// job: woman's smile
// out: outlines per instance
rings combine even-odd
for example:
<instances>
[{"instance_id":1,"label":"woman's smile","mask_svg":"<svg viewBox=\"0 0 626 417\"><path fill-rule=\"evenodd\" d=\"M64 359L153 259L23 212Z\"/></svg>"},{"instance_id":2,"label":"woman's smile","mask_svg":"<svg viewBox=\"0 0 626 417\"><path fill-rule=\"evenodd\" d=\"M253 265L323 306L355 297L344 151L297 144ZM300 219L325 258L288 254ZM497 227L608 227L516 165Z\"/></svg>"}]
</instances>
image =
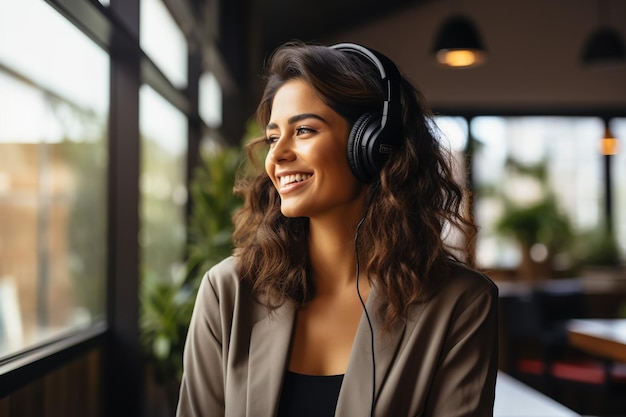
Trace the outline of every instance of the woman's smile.
<instances>
[{"instance_id":1,"label":"woman's smile","mask_svg":"<svg viewBox=\"0 0 626 417\"><path fill-rule=\"evenodd\" d=\"M308 180L313 176L309 173L295 173L297 174L292 174L276 175L279 179L280 187L279 192L286 192L290 190Z\"/></svg>"}]
</instances>

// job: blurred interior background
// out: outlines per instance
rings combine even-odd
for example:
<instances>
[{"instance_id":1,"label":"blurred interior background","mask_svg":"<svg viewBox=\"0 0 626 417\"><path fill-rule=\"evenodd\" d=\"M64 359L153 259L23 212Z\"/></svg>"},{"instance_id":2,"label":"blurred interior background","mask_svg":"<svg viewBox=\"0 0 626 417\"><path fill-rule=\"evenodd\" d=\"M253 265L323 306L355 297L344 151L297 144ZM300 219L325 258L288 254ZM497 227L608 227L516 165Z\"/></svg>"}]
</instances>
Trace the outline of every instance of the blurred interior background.
<instances>
[{"instance_id":1,"label":"blurred interior background","mask_svg":"<svg viewBox=\"0 0 626 417\"><path fill-rule=\"evenodd\" d=\"M500 287L502 336L500 370L577 415L626 415L626 170L626 2L615 0L498 1L494 0L419 0L291 2L280 0L0 0L0 416L171 416L176 403L182 347L200 273L230 253L231 215L241 202L231 194L235 171L242 157L241 145L260 132L251 120L264 83L261 76L265 59L281 43L296 39L318 43L357 42L387 54L428 97L445 144L455 153L458 177L473 189L472 211L480 226L476 262ZM605 326L592 342L578 342L589 326Z\"/></svg>"}]
</instances>

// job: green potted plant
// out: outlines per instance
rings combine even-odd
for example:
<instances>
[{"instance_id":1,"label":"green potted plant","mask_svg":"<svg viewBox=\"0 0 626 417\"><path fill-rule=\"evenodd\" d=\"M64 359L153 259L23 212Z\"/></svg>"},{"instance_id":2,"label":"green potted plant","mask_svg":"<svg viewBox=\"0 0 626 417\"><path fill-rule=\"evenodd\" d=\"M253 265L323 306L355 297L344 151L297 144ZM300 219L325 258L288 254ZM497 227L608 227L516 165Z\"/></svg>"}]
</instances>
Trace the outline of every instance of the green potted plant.
<instances>
[{"instance_id":1,"label":"green potted plant","mask_svg":"<svg viewBox=\"0 0 626 417\"><path fill-rule=\"evenodd\" d=\"M149 274L145 274L140 290L140 333L142 346L147 364L149 378L160 390L165 391L167 415L173 415L176 405L182 372L182 356L185 339L199 284L204 272L232 252L232 215L241 204L241 200L233 194L236 175L241 159L241 150L233 147L203 153L190 185L191 213L188 222L185 272L180 280L165 282L150 278Z\"/></svg>"},{"instance_id":2,"label":"green potted plant","mask_svg":"<svg viewBox=\"0 0 626 417\"><path fill-rule=\"evenodd\" d=\"M499 196L504 202L504 209L503 214L496 224L495 229L499 234L513 238L519 245L521 253L521 261L517 272L521 279L532 281L554 277L554 269L553 260L555 255L568 250L573 240L574 232L568 216L559 208L555 195L547 186L547 168L545 160L533 165L524 165L510 158L507 162L507 167L512 175L532 182L537 190L535 199L529 202L520 203L504 193Z\"/></svg>"}]
</instances>

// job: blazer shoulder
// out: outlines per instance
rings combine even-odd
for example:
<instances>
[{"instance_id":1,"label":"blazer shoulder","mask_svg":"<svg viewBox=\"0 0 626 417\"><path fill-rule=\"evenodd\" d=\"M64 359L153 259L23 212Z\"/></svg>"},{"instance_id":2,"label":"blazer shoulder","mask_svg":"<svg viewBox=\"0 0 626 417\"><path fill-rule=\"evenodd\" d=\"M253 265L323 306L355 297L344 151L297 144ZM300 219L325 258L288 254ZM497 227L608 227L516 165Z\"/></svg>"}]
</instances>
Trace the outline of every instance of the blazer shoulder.
<instances>
[{"instance_id":1,"label":"blazer shoulder","mask_svg":"<svg viewBox=\"0 0 626 417\"><path fill-rule=\"evenodd\" d=\"M213 266L206 272L203 281L207 281L216 291L221 292L237 291L241 284L241 280L237 271L236 264L236 260L234 256L229 256Z\"/></svg>"},{"instance_id":2,"label":"blazer shoulder","mask_svg":"<svg viewBox=\"0 0 626 417\"><path fill-rule=\"evenodd\" d=\"M237 258L234 256L229 256L212 267L207 271L202 280L199 297L205 298L210 300L210 304L219 306L222 311L232 313L236 310L243 312L251 312L255 316L261 316L265 309L253 294L250 287L240 276L237 270Z\"/></svg>"},{"instance_id":3,"label":"blazer shoulder","mask_svg":"<svg viewBox=\"0 0 626 417\"><path fill-rule=\"evenodd\" d=\"M481 299L490 304L496 303L498 296L498 288L494 282L485 274L474 269L469 268L465 265L454 263L449 274L444 278L438 291L431 300L434 305L456 305L461 308L469 306L476 300Z\"/></svg>"},{"instance_id":4,"label":"blazer shoulder","mask_svg":"<svg viewBox=\"0 0 626 417\"><path fill-rule=\"evenodd\" d=\"M242 289L242 284L236 266L236 259L232 256L230 256L211 267L204 275L201 281L198 296L204 298L219 300L220 303L228 302L233 303L235 299L241 296Z\"/></svg>"},{"instance_id":5,"label":"blazer shoulder","mask_svg":"<svg viewBox=\"0 0 626 417\"><path fill-rule=\"evenodd\" d=\"M487 292L494 296L498 297L498 287L487 275L479 271L470 268L464 265L455 263L452 267L451 272L445 286L457 290L478 294Z\"/></svg>"}]
</instances>

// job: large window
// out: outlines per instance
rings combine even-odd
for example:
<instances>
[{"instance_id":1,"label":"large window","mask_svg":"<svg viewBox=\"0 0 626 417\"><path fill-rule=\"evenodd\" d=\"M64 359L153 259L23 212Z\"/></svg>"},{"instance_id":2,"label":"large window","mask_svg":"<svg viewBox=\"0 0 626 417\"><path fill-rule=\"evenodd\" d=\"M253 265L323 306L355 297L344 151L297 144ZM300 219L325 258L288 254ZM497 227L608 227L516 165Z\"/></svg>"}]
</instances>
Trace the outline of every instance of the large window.
<instances>
[{"instance_id":1,"label":"large window","mask_svg":"<svg viewBox=\"0 0 626 417\"><path fill-rule=\"evenodd\" d=\"M140 239L142 251L143 278L164 283L175 281L184 278L184 252L186 240L186 211L187 193L186 180L187 128L186 117L148 86L143 86L140 93L140 111L141 147L142 151L140 181L141 197L141 228Z\"/></svg>"},{"instance_id":2,"label":"large window","mask_svg":"<svg viewBox=\"0 0 626 417\"><path fill-rule=\"evenodd\" d=\"M521 262L524 250L529 252L535 262L543 262L549 257L557 269L567 270L575 264L576 245L585 242L580 238L604 230L604 196L603 157L598 149L604 129L601 118L590 117L477 117L472 119L471 132L476 141L473 165L474 180L477 194L475 212L481 228L478 245L478 260L483 266L513 268Z\"/></svg>"},{"instance_id":3,"label":"large window","mask_svg":"<svg viewBox=\"0 0 626 417\"><path fill-rule=\"evenodd\" d=\"M614 195L613 204L613 218L616 237L622 253L626 254L626 118L616 118L611 121L610 127L613 133L619 141L616 154L611 156L612 160L611 167L612 165L613 184L612 191Z\"/></svg>"},{"instance_id":4,"label":"large window","mask_svg":"<svg viewBox=\"0 0 626 417\"><path fill-rule=\"evenodd\" d=\"M140 94L141 163L140 171L141 209L140 239L142 252L142 267L143 279L165 282L181 278L183 267L186 236L186 213L187 191L186 185L188 132L186 116L149 86L143 85ZM140 0L140 39L142 48L162 71L170 83L177 88L184 88L187 84L187 42L181 30L161 0Z\"/></svg>"},{"instance_id":5,"label":"large window","mask_svg":"<svg viewBox=\"0 0 626 417\"><path fill-rule=\"evenodd\" d=\"M626 250L626 153L623 148L626 140L626 118L614 118L609 120L610 129L618 140L617 153L608 157L602 154L601 140L604 132L604 121L599 117L518 116L514 117L488 116L473 117L469 122L463 117L440 116L435 119L445 146L452 150L456 161L455 174L462 183L471 179L474 192L474 214L480 229L478 237L477 261L480 266L489 269L497 268L516 269L529 260L538 264L550 265L548 269L534 273L575 274L585 265L623 261ZM470 172L466 166L470 153L472 166ZM614 240L617 244L617 251L610 246ZM473 177L467 178L468 171Z\"/></svg>"},{"instance_id":6,"label":"large window","mask_svg":"<svg viewBox=\"0 0 626 417\"><path fill-rule=\"evenodd\" d=\"M204 122L211 128L218 128L222 123L222 94L221 87L215 75L211 72L207 71L200 77L199 84L199 113Z\"/></svg>"},{"instance_id":7,"label":"large window","mask_svg":"<svg viewBox=\"0 0 626 417\"><path fill-rule=\"evenodd\" d=\"M109 80L109 62L107 54L42 0L21 0L17 2L0 2L0 358L31 347L105 319L106 236L106 206L107 128Z\"/></svg>"},{"instance_id":8,"label":"large window","mask_svg":"<svg viewBox=\"0 0 626 417\"><path fill-rule=\"evenodd\" d=\"M176 87L181 89L187 86L187 44L184 35L163 2L159 0L140 0L140 39L141 47L172 83Z\"/></svg>"},{"instance_id":9,"label":"large window","mask_svg":"<svg viewBox=\"0 0 626 417\"><path fill-rule=\"evenodd\" d=\"M183 276L186 242L187 182L197 158L194 148L222 137L222 82L231 78L225 58L217 50L216 12L219 2L179 2L168 0L78 0L74 1L0 0L0 396L41 377L35 396L55 396L45 374L88 352L105 353L106 365L123 366L125 372L106 372L104 392L108 415L142 415L143 402L153 401L144 373L145 322L139 315L145 302L139 280L168 285ZM237 107L242 99L238 97L226 103ZM30 398L15 394L26 403Z\"/></svg>"},{"instance_id":10,"label":"large window","mask_svg":"<svg viewBox=\"0 0 626 417\"><path fill-rule=\"evenodd\" d=\"M462 117L440 116L436 116L435 120L443 146L451 152L454 159L454 174L456 179L461 183L465 184L467 180L467 166L468 138L468 124L466 119Z\"/></svg>"}]
</instances>

